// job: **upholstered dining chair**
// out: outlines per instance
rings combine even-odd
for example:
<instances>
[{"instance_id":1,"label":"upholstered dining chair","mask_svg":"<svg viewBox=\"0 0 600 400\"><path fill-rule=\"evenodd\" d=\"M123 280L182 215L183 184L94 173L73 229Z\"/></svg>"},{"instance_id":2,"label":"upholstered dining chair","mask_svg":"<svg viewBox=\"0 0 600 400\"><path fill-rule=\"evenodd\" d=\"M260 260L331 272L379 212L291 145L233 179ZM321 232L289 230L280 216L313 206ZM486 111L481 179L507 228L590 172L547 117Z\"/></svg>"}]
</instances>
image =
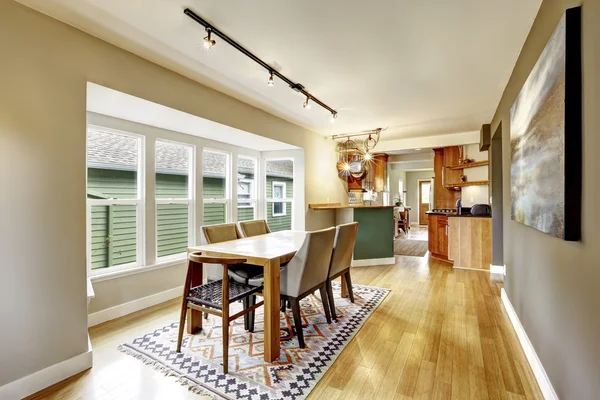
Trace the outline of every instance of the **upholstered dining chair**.
<instances>
[{"instance_id":1,"label":"upholstered dining chair","mask_svg":"<svg viewBox=\"0 0 600 400\"><path fill-rule=\"evenodd\" d=\"M230 322L253 311L265 303L262 301L249 307L245 305L243 310L230 317L229 303L252 296L262 290L262 286L253 286L235 281L230 278L228 273L229 267L245 263L247 259L239 258L213 257L203 256L201 252L196 252L188 254L188 268L184 287L176 351L181 353L184 326L188 308L222 317L223 368L224 374L228 373L229 328ZM203 263L217 263L222 265L223 269L222 279L214 281L194 287L192 287L192 278L195 268L203 268ZM246 300L243 304L249 304Z\"/></svg>"},{"instance_id":2,"label":"upholstered dining chair","mask_svg":"<svg viewBox=\"0 0 600 400\"><path fill-rule=\"evenodd\" d=\"M300 348L305 348L305 344L302 326L302 319L300 311L300 300L306 297L319 289L327 322L331 323L326 284L336 230L334 227L326 229L307 233L303 244L291 260L280 272L280 298L291 303L294 322ZM262 284L262 277L248 280L250 285L257 286Z\"/></svg>"},{"instance_id":3,"label":"upholstered dining chair","mask_svg":"<svg viewBox=\"0 0 600 400\"><path fill-rule=\"evenodd\" d=\"M239 222L240 231L244 237L250 237L254 236L263 235L271 232L266 220L257 220L245 221Z\"/></svg>"},{"instance_id":4,"label":"upholstered dining chair","mask_svg":"<svg viewBox=\"0 0 600 400\"><path fill-rule=\"evenodd\" d=\"M336 227L336 233L327 282L327 289L332 318L337 320L331 280L343 275L345 279L349 296L351 302L354 303L354 298L350 274L350 268L358 230L358 221L353 223L343 224Z\"/></svg>"}]
</instances>

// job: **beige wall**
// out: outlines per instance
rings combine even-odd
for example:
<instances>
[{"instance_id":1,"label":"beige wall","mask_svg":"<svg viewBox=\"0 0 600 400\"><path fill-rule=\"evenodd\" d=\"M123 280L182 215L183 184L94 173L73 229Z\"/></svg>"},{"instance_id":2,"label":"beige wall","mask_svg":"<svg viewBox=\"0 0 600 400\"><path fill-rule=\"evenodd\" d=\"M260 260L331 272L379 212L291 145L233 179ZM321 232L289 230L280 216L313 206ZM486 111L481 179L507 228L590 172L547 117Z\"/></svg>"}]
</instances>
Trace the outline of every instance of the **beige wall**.
<instances>
[{"instance_id":1,"label":"beige wall","mask_svg":"<svg viewBox=\"0 0 600 400\"><path fill-rule=\"evenodd\" d=\"M504 259L507 269L505 288L522 324L560 399L596 400L600 391L600 348L598 343L600 336L600 297L599 293L600 273L600 210L598 203L600 196L600 77L600 0L545 0L542 5L521 53L492 122L492 133L502 120L503 159ZM513 221L510 216L510 108L566 8L582 4L583 101L583 171L582 240L574 243L560 240Z\"/></svg>"},{"instance_id":2,"label":"beige wall","mask_svg":"<svg viewBox=\"0 0 600 400\"><path fill-rule=\"evenodd\" d=\"M0 355L11 363L0 362L0 386L86 351L87 347L86 275L85 266L85 167L86 85L89 81L233 127L298 146L305 149L306 204L344 198L343 186L336 176L334 167L335 157L331 141L197 83L12 1L0 0L0 182L2 186L0 237L1 268L0 293L2 328L0 335ZM131 276L114 281L114 291L122 302L168 289L179 282L171 277L181 275L180 268L149 271L142 279ZM306 230L334 225L334 213L306 211Z\"/></svg>"}]
</instances>

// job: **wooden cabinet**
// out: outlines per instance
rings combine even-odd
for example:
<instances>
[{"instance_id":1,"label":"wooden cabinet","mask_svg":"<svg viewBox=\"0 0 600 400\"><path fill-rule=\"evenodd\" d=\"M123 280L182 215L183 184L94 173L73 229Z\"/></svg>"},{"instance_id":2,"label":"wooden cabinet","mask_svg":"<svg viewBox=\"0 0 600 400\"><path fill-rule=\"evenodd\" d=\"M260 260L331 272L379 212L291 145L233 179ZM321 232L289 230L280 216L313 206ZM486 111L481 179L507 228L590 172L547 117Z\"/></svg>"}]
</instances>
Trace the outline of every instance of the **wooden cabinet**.
<instances>
[{"instance_id":1,"label":"wooden cabinet","mask_svg":"<svg viewBox=\"0 0 600 400\"><path fill-rule=\"evenodd\" d=\"M461 194L460 190L447 189L444 185L445 182L459 182L462 171L449 169L445 168L459 164L459 150L458 146L449 146L451 147L439 148L434 149L434 171L435 175L434 182L434 208L456 208L456 201L460 198Z\"/></svg>"},{"instance_id":2,"label":"wooden cabinet","mask_svg":"<svg viewBox=\"0 0 600 400\"><path fill-rule=\"evenodd\" d=\"M379 192L386 191L387 177L387 170L388 154L379 154L374 156L373 155L373 160L370 173L374 174L373 175L373 192Z\"/></svg>"},{"instance_id":3,"label":"wooden cabinet","mask_svg":"<svg viewBox=\"0 0 600 400\"><path fill-rule=\"evenodd\" d=\"M448 260L448 216L442 215L428 214L428 242L429 250L433 256L444 260Z\"/></svg>"},{"instance_id":4,"label":"wooden cabinet","mask_svg":"<svg viewBox=\"0 0 600 400\"><path fill-rule=\"evenodd\" d=\"M491 262L492 252L492 218L468 217L449 217L449 251L448 258L454 262L454 266L458 268L478 269L489 270Z\"/></svg>"}]
</instances>

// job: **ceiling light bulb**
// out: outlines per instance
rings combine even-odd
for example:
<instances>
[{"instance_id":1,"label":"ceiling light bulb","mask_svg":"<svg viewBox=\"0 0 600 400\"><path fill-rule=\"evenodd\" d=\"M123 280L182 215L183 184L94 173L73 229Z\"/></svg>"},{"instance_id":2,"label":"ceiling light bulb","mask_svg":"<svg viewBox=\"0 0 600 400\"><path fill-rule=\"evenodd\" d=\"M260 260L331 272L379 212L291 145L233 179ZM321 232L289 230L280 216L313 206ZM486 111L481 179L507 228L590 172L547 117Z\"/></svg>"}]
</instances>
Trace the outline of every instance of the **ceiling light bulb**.
<instances>
[{"instance_id":1,"label":"ceiling light bulb","mask_svg":"<svg viewBox=\"0 0 600 400\"><path fill-rule=\"evenodd\" d=\"M208 50L212 48L216 43L214 39L213 41L211 38L211 30L209 29L207 29L208 34L204 39L203 46Z\"/></svg>"},{"instance_id":2,"label":"ceiling light bulb","mask_svg":"<svg viewBox=\"0 0 600 400\"><path fill-rule=\"evenodd\" d=\"M272 87L273 85L274 87L274 77L272 72L271 72L268 82L268 86Z\"/></svg>"},{"instance_id":3,"label":"ceiling light bulb","mask_svg":"<svg viewBox=\"0 0 600 400\"><path fill-rule=\"evenodd\" d=\"M310 105L309 100L311 99L307 96L306 100L303 104L303 108L308 109L306 110L310 109Z\"/></svg>"},{"instance_id":4,"label":"ceiling light bulb","mask_svg":"<svg viewBox=\"0 0 600 400\"><path fill-rule=\"evenodd\" d=\"M371 153L368 152L364 154L363 158L365 161L369 161L373 158L372 157Z\"/></svg>"},{"instance_id":5,"label":"ceiling light bulb","mask_svg":"<svg viewBox=\"0 0 600 400\"><path fill-rule=\"evenodd\" d=\"M346 163L343 164L343 170L345 171L349 171L350 169L350 164L346 162Z\"/></svg>"}]
</instances>

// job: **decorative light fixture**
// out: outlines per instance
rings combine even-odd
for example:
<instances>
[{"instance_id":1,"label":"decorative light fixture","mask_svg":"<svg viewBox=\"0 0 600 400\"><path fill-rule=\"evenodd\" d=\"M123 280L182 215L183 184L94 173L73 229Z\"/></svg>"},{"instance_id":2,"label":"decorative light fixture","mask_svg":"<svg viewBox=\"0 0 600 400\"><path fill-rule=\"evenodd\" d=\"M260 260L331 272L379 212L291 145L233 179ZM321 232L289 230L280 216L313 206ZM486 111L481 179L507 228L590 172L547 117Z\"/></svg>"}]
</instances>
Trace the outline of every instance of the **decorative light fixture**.
<instances>
[{"instance_id":1,"label":"decorative light fixture","mask_svg":"<svg viewBox=\"0 0 600 400\"><path fill-rule=\"evenodd\" d=\"M211 33L212 29L210 27L206 27L206 31L208 34L205 38L204 36L203 43L204 47L209 50L213 47L215 46L216 42L215 40L211 39Z\"/></svg>"},{"instance_id":2,"label":"decorative light fixture","mask_svg":"<svg viewBox=\"0 0 600 400\"><path fill-rule=\"evenodd\" d=\"M204 39L204 47L210 49L215 46L216 42L211 37L212 32L224 41L228 43L234 48L267 70L271 75L268 82L269 87L274 85L274 75L282 80L294 90L306 96L307 98L303 105L305 109L309 109L308 99L330 112L333 120L337 118L337 112L307 91L302 84L293 81L273 68L261 59L219 30L188 8L185 8L184 13L196 22L204 27L208 34Z\"/></svg>"},{"instance_id":3,"label":"decorative light fixture","mask_svg":"<svg viewBox=\"0 0 600 400\"><path fill-rule=\"evenodd\" d=\"M309 102L310 98L311 97L307 96L305 102L303 104L303 108L308 110L309 108L310 110L310 106L311 106Z\"/></svg>"},{"instance_id":4,"label":"decorative light fixture","mask_svg":"<svg viewBox=\"0 0 600 400\"><path fill-rule=\"evenodd\" d=\"M270 75L267 85L271 87L274 86L274 76L272 71L271 70Z\"/></svg>"},{"instance_id":5,"label":"decorative light fixture","mask_svg":"<svg viewBox=\"0 0 600 400\"><path fill-rule=\"evenodd\" d=\"M375 161L373 155L373 151L379 140L381 131L385 128L378 128L374 130L361 132L353 134L332 135L333 140L344 138L344 142L338 142L337 146L338 158L338 170L341 177L345 176L354 175L354 169L358 169L356 172L361 173L367 165ZM368 136L363 140L357 139L354 140L350 138L360 136ZM349 161L352 156L353 161Z\"/></svg>"},{"instance_id":6,"label":"decorative light fixture","mask_svg":"<svg viewBox=\"0 0 600 400\"><path fill-rule=\"evenodd\" d=\"M332 112L331 115L331 122L334 123L335 121L338 117L338 116L337 112Z\"/></svg>"}]
</instances>

